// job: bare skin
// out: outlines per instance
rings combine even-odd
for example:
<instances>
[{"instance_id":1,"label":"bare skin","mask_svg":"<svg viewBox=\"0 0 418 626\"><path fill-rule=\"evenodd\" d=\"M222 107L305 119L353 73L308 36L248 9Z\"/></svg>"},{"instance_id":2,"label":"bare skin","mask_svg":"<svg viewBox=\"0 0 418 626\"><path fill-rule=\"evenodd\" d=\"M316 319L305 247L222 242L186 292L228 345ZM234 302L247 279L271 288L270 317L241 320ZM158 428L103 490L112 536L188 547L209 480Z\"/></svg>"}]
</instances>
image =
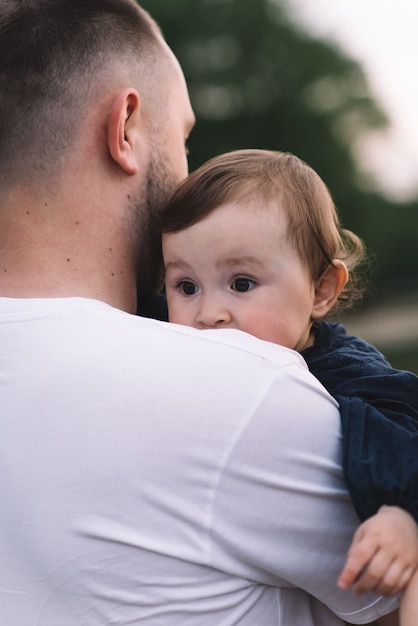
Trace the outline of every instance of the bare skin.
<instances>
[{"instance_id":1,"label":"bare skin","mask_svg":"<svg viewBox=\"0 0 418 626\"><path fill-rule=\"evenodd\" d=\"M418 556L418 527L411 515L402 509L395 507L383 506L378 513L360 526L354 536L347 558L346 563L338 581L338 586L342 589L346 589L352 585L354 593L360 594L370 590L383 595L395 595L401 592L409 583L417 568Z\"/></svg>"},{"instance_id":2,"label":"bare skin","mask_svg":"<svg viewBox=\"0 0 418 626\"><path fill-rule=\"evenodd\" d=\"M418 570L416 570L401 600L400 617L400 622L401 626L416 626L418 619Z\"/></svg>"}]
</instances>

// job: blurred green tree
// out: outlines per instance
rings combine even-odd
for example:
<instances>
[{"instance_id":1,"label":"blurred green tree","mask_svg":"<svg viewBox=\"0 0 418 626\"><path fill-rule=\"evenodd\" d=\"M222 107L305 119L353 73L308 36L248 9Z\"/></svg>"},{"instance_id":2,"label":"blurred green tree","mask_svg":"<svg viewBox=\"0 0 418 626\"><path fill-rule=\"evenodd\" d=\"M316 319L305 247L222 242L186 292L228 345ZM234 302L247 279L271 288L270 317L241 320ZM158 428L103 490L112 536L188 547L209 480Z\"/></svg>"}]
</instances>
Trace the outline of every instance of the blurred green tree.
<instances>
[{"instance_id":1,"label":"blurred green tree","mask_svg":"<svg viewBox=\"0 0 418 626\"><path fill-rule=\"evenodd\" d=\"M160 25L167 40L183 67L198 123L189 140L191 171L217 153L240 148L263 148L290 151L307 161L321 176L329 187L345 225L363 237L378 259L375 281L379 287L393 282L399 288L401 275L406 288L418 290L418 256L415 252L413 239L418 236L418 202L399 206L381 195L358 165L356 154L359 140L365 133L382 129L388 124L387 116L373 97L361 66L334 45L314 38L293 21L280 0L143 0L139 3L150 12Z\"/></svg>"}]
</instances>

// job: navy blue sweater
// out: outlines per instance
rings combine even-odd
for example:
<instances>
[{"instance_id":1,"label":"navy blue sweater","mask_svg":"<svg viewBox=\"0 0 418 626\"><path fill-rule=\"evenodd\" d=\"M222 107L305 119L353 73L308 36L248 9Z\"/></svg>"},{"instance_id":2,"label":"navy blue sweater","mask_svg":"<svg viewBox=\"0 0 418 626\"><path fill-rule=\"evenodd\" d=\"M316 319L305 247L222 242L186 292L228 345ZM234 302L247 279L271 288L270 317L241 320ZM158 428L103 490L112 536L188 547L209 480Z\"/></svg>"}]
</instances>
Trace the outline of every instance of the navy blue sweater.
<instances>
[{"instance_id":1,"label":"navy blue sweater","mask_svg":"<svg viewBox=\"0 0 418 626\"><path fill-rule=\"evenodd\" d=\"M348 335L342 324L321 321L316 328L315 345L301 352L310 370L340 404L343 438L343 468L353 502L361 521L376 513L382 504L397 505L409 511L418 523L418 377L410 372L395 370L378 350L359 338Z\"/></svg>"}]
</instances>

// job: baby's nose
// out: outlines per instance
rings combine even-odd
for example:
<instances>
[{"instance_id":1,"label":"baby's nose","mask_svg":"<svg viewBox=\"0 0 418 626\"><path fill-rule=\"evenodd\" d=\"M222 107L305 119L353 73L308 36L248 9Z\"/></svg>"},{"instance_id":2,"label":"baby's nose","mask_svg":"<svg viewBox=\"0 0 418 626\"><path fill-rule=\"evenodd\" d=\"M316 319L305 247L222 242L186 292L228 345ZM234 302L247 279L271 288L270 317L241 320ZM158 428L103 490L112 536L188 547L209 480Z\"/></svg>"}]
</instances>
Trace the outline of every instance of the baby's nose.
<instances>
[{"instance_id":1,"label":"baby's nose","mask_svg":"<svg viewBox=\"0 0 418 626\"><path fill-rule=\"evenodd\" d=\"M227 307L220 301L206 301L201 303L197 319L199 326L207 328L218 328L229 325L231 323L232 317Z\"/></svg>"}]
</instances>

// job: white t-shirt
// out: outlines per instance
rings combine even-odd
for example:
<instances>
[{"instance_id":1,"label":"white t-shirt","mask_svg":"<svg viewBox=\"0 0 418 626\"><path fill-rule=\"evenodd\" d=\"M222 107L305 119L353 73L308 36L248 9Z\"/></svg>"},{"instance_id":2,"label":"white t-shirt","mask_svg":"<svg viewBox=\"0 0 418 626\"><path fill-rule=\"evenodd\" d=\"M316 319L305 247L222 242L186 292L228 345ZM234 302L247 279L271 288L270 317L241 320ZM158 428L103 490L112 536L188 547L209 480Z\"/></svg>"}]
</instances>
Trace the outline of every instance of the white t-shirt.
<instances>
[{"instance_id":1,"label":"white t-shirt","mask_svg":"<svg viewBox=\"0 0 418 626\"><path fill-rule=\"evenodd\" d=\"M128 315L96 300L74 299L0 299L0 622L6 626L334 626L344 620L364 624L395 608L396 601L371 595L359 597L338 591L335 583L357 522L342 478L340 425L337 405L308 371L299 354L236 331L200 331Z\"/></svg>"}]
</instances>

